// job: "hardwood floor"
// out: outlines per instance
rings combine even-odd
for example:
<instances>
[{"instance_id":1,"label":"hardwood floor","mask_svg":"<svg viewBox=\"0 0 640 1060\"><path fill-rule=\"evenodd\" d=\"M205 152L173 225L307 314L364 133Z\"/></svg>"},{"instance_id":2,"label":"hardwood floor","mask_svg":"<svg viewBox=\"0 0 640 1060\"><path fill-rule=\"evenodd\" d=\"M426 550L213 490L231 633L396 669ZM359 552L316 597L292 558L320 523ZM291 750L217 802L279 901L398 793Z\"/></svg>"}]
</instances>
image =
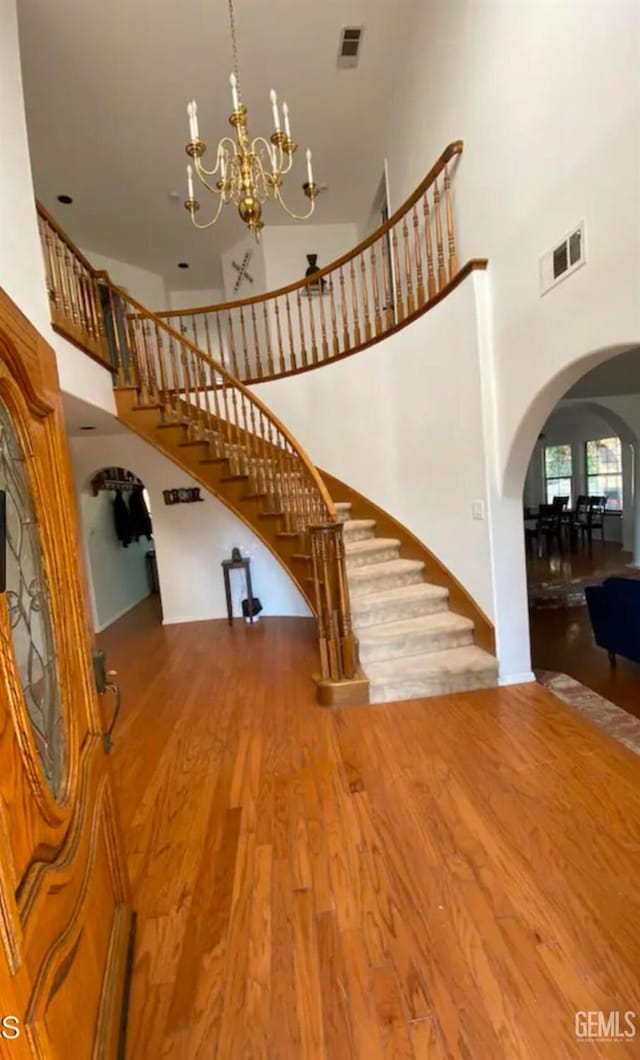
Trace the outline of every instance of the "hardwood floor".
<instances>
[{"instance_id":1,"label":"hardwood floor","mask_svg":"<svg viewBox=\"0 0 640 1060\"><path fill-rule=\"evenodd\" d=\"M271 618L251 627L214 622L160 628L142 605L99 638L125 692L112 762L140 925L129 1024L128 1060L241 1060L348 1060L463 1058L467 1060L544 1060L585 1056L573 1024L576 1010L640 1010L640 761L536 684L429 700L332 712L315 707L308 679L314 641L311 622ZM638 1056L639 1045L590 1043L589 1056Z\"/></svg>"},{"instance_id":2,"label":"hardwood floor","mask_svg":"<svg viewBox=\"0 0 640 1060\"><path fill-rule=\"evenodd\" d=\"M615 669L610 666L607 652L595 645L587 606L563 606L559 607L533 607L530 611L530 620L532 663L535 669L557 671L569 675L635 716L640 717L640 665L619 656ZM620 544L595 542L592 549L580 549L574 553L528 558L527 565L530 584L561 581L592 576L605 578L614 573L618 574L625 571L625 564L631 562L631 555L622 551ZM629 570L628 576L637 576L637 572Z\"/></svg>"}]
</instances>

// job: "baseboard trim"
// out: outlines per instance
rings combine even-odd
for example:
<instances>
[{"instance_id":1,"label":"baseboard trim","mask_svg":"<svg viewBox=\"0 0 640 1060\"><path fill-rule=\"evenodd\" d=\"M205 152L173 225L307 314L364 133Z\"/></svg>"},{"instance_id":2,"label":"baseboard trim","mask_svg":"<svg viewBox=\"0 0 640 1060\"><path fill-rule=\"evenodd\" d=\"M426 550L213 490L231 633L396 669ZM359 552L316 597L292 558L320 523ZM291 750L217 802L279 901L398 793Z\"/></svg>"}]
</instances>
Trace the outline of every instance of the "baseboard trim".
<instances>
[{"instance_id":1,"label":"baseboard trim","mask_svg":"<svg viewBox=\"0 0 640 1060\"><path fill-rule=\"evenodd\" d=\"M118 612L112 617L105 622L95 626L95 633L101 633L140 604L144 600L148 598L151 594L149 591L147 594L134 602L129 604Z\"/></svg>"},{"instance_id":2,"label":"baseboard trim","mask_svg":"<svg viewBox=\"0 0 640 1060\"><path fill-rule=\"evenodd\" d=\"M518 684L532 683L536 681L533 671L523 672L523 673L500 676L498 681L499 687L506 687Z\"/></svg>"}]
</instances>

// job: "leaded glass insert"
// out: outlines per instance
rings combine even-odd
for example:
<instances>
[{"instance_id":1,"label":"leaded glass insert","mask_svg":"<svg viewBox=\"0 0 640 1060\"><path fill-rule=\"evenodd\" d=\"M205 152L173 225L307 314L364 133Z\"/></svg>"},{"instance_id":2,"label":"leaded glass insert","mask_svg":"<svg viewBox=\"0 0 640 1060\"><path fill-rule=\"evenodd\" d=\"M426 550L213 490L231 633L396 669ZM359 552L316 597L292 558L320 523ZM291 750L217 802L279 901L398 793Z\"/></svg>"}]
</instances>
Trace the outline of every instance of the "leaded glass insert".
<instances>
[{"instance_id":1,"label":"leaded glass insert","mask_svg":"<svg viewBox=\"0 0 640 1060\"><path fill-rule=\"evenodd\" d=\"M6 492L7 549L6 597L15 655L30 722L45 776L54 797L59 796L64 778L65 748L56 652L49 590L44 569L39 529L31 496L22 446L7 408L0 399L0 489Z\"/></svg>"}]
</instances>

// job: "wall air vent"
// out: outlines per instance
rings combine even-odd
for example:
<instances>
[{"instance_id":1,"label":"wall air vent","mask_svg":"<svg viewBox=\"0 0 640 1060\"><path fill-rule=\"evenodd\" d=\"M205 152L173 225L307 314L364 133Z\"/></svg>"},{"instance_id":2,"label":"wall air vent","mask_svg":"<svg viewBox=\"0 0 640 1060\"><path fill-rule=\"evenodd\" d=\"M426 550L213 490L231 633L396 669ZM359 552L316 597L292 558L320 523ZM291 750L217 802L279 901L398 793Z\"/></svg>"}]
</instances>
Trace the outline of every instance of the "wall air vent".
<instances>
[{"instance_id":1,"label":"wall air vent","mask_svg":"<svg viewBox=\"0 0 640 1060\"><path fill-rule=\"evenodd\" d=\"M582 221L551 250L542 256L540 260L540 288L543 295L586 263L585 221Z\"/></svg>"},{"instance_id":2,"label":"wall air vent","mask_svg":"<svg viewBox=\"0 0 640 1060\"><path fill-rule=\"evenodd\" d=\"M358 27L349 26L342 29L340 39L337 64L338 68L354 68L358 65L361 43L364 29L362 26Z\"/></svg>"}]
</instances>

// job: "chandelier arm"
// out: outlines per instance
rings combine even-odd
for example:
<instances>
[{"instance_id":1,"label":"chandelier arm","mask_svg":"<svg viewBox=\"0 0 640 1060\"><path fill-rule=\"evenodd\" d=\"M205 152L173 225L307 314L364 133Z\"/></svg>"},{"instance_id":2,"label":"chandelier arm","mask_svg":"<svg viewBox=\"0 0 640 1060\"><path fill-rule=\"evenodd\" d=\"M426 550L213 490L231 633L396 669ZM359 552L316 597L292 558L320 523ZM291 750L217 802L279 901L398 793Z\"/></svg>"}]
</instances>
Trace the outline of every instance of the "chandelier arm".
<instances>
[{"instance_id":1,"label":"chandelier arm","mask_svg":"<svg viewBox=\"0 0 640 1060\"><path fill-rule=\"evenodd\" d=\"M202 172L207 173L207 170L203 171L196 164L196 172L201 181L209 191L216 195L220 194L219 188L214 188L205 177L202 176ZM207 175L211 177L211 173ZM212 172L215 173L215 170Z\"/></svg>"},{"instance_id":2,"label":"chandelier arm","mask_svg":"<svg viewBox=\"0 0 640 1060\"><path fill-rule=\"evenodd\" d=\"M256 136L251 143L251 150L258 158L257 149L258 145L263 145L267 152L271 167L274 172L279 171L280 167L278 166L275 152L276 150L274 146L265 138L261 136Z\"/></svg>"},{"instance_id":3,"label":"chandelier arm","mask_svg":"<svg viewBox=\"0 0 640 1060\"><path fill-rule=\"evenodd\" d=\"M310 207L307 213L303 215L299 215L290 210L285 203L282 197L279 187L274 188L274 197L289 216L293 219L303 221L309 219L313 214L315 207L315 197L312 198Z\"/></svg>"},{"instance_id":4,"label":"chandelier arm","mask_svg":"<svg viewBox=\"0 0 640 1060\"><path fill-rule=\"evenodd\" d=\"M196 155L194 158L195 169L198 175L214 176L220 169L224 146L229 145L233 150L233 154L237 156L237 145L230 137L226 136L221 139L219 143L216 158L216 164L214 168L209 170L203 165L200 157Z\"/></svg>"},{"instance_id":5,"label":"chandelier arm","mask_svg":"<svg viewBox=\"0 0 640 1060\"><path fill-rule=\"evenodd\" d=\"M201 224L195 220L195 212L191 212L191 219L194 226L202 231L213 226L219 218L224 204L224 200L222 196L219 197L218 208L213 218L209 221Z\"/></svg>"}]
</instances>

